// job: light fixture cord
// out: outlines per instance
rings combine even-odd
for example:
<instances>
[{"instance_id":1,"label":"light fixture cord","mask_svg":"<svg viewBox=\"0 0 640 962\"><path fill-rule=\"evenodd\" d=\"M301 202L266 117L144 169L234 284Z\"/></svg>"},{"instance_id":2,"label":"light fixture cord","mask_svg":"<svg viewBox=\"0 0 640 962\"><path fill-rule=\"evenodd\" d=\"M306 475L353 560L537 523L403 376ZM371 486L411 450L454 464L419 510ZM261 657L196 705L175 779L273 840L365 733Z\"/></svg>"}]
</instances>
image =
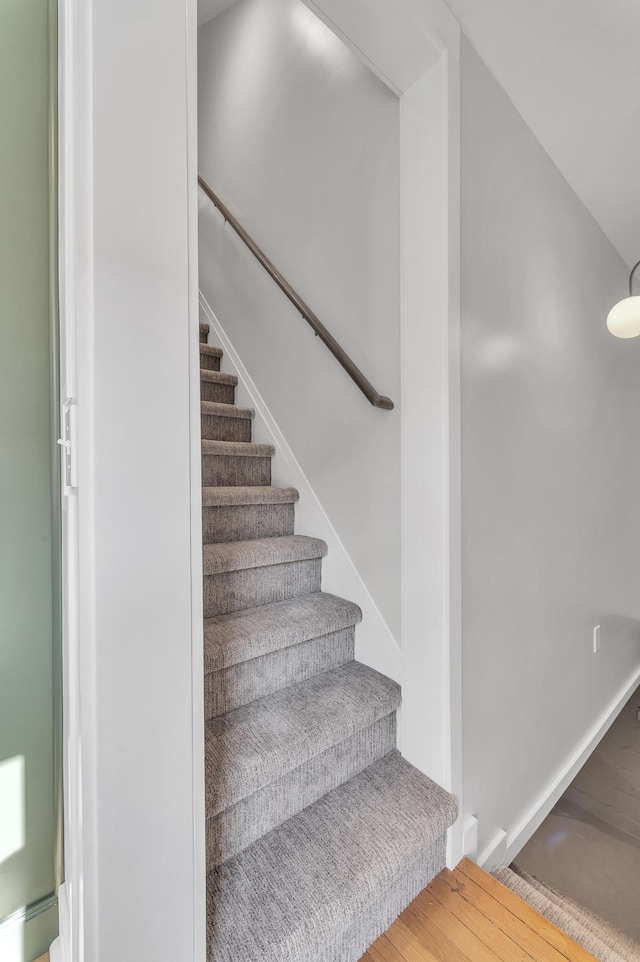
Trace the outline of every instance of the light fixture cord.
<instances>
[{"instance_id":1,"label":"light fixture cord","mask_svg":"<svg viewBox=\"0 0 640 962\"><path fill-rule=\"evenodd\" d=\"M633 278L636 271L640 265L640 261L638 261L632 269L629 278L629 296L632 296L632 288Z\"/></svg>"}]
</instances>

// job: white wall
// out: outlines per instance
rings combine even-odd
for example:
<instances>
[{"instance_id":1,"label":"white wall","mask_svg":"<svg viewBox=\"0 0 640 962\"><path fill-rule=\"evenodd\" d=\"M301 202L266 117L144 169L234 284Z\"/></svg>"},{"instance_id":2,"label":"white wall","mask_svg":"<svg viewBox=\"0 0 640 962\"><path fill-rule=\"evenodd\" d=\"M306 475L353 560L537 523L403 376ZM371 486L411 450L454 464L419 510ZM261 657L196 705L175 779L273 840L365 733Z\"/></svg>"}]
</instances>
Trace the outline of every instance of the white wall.
<instances>
[{"instance_id":1,"label":"white wall","mask_svg":"<svg viewBox=\"0 0 640 962\"><path fill-rule=\"evenodd\" d=\"M333 357L206 201L201 204L200 251L200 286L240 356L321 501L363 579L394 634L399 637L400 496L399 171L399 101L339 39L298 0L242 0L199 30L199 170L383 395L389 395L397 405L392 413L372 408Z\"/></svg>"},{"instance_id":2,"label":"white wall","mask_svg":"<svg viewBox=\"0 0 640 962\"><path fill-rule=\"evenodd\" d=\"M638 591L638 546L640 542L640 448L637 441L640 400L640 342L617 341L606 332L605 317L612 304L626 293L627 268L466 41L462 50L462 441L464 760L465 810L479 817L480 851L501 828L509 833L548 786L640 663L640 595ZM592 655L592 629L602 625L602 650Z\"/></svg>"},{"instance_id":3,"label":"white wall","mask_svg":"<svg viewBox=\"0 0 640 962\"><path fill-rule=\"evenodd\" d=\"M75 808L81 799L67 796L67 813L78 835L71 839L75 862L67 860L66 884L75 905L81 883L85 902L84 918L74 920L84 944L74 946L73 958L95 962L200 959L204 928L200 882L202 825L194 815L202 789L201 743L193 735L193 713L201 694L192 688L192 674L202 662L191 640L201 638L194 601L201 578L201 562L192 569L192 462L190 403L190 365L197 356L197 317L195 276L190 263L190 211L195 209L195 157L189 154L187 36L195 40L195 3L189 0L94 0L78 4L77 128L65 117L62 161L69 211L68 232L77 234L77 251L62 239L65 268L63 328L72 318L77 297L78 365L80 576L80 713L67 729L67 759L80 747L83 785L81 816ZM70 20L66 52L71 56L74 35ZM72 3L65 3L65 20L73 15Z\"/></svg>"},{"instance_id":4,"label":"white wall","mask_svg":"<svg viewBox=\"0 0 640 962\"><path fill-rule=\"evenodd\" d=\"M638 38L640 34L640 5L634 0L561 0L542 0L515 3L511 0L447 0L469 39L566 178L630 267L640 256L637 210L640 206L640 140L634 120L640 113L640 85L638 81Z\"/></svg>"}]
</instances>

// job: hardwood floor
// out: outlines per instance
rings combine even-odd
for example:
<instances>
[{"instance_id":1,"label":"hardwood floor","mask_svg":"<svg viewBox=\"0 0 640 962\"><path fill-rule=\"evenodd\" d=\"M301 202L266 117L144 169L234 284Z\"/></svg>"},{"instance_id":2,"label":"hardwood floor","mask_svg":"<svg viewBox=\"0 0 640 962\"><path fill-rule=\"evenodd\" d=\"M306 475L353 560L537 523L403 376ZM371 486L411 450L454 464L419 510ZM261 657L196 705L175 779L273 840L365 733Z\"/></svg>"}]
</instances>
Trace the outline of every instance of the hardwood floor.
<instances>
[{"instance_id":1,"label":"hardwood floor","mask_svg":"<svg viewBox=\"0 0 640 962\"><path fill-rule=\"evenodd\" d=\"M363 956L361 962L497 962L595 962L594 958L490 875L468 860L463 860L455 871L444 870L411 904Z\"/></svg>"}]
</instances>

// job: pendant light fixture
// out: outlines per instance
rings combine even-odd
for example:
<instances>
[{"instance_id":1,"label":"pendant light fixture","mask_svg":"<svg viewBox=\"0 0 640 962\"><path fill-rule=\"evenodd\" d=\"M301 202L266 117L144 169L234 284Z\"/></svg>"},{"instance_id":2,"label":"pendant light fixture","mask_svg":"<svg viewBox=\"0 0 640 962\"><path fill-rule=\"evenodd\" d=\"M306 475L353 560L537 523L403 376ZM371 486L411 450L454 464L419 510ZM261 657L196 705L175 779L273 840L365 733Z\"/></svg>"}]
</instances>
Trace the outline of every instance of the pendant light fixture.
<instances>
[{"instance_id":1,"label":"pendant light fixture","mask_svg":"<svg viewBox=\"0 0 640 962\"><path fill-rule=\"evenodd\" d=\"M618 302L609 313L607 320L607 327L614 336L621 338L631 338L640 336L640 296L632 294L632 286L634 274L640 265L640 260L632 269L629 279L629 296Z\"/></svg>"}]
</instances>

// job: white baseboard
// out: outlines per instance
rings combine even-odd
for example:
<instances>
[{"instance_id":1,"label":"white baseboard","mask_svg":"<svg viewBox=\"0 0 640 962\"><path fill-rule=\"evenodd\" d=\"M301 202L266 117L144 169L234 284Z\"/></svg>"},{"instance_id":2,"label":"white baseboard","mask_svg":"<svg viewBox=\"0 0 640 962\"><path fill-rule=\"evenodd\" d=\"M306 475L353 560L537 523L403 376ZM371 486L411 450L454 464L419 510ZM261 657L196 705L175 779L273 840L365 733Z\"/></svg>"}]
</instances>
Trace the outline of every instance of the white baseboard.
<instances>
[{"instance_id":1,"label":"white baseboard","mask_svg":"<svg viewBox=\"0 0 640 962\"><path fill-rule=\"evenodd\" d=\"M514 859L547 816L591 755L637 687L640 683L640 666L629 677L622 688L583 739L557 775L516 823L515 827L508 833L505 856L507 865Z\"/></svg>"},{"instance_id":2,"label":"white baseboard","mask_svg":"<svg viewBox=\"0 0 640 962\"><path fill-rule=\"evenodd\" d=\"M465 836L464 827L464 817L461 812L452 826L448 829L447 834L446 863L447 868L451 870L455 869L464 855L464 840Z\"/></svg>"},{"instance_id":3,"label":"white baseboard","mask_svg":"<svg viewBox=\"0 0 640 962\"><path fill-rule=\"evenodd\" d=\"M254 439L259 442L273 444L276 450L272 468L274 483L283 486L293 486L299 491L300 499L296 507L296 531L320 537L328 544L328 555L323 562L323 590L342 596L358 604L363 612L363 621L356 633L356 657L361 662L400 682L401 678L401 653L400 648L357 570L304 472L276 423L265 402L205 297L200 292L200 304L203 317L209 324L213 339L223 350L225 366L238 376L240 391L255 410Z\"/></svg>"},{"instance_id":4,"label":"white baseboard","mask_svg":"<svg viewBox=\"0 0 640 962\"><path fill-rule=\"evenodd\" d=\"M58 915L59 935L50 946L49 953L50 962L71 962L70 941L70 910L67 887L65 883L61 883L58 892Z\"/></svg>"},{"instance_id":5,"label":"white baseboard","mask_svg":"<svg viewBox=\"0 0 640 962\"><path fill-rule=\"evenodd\" d=\"M472 815L467 815L464 820L463 829L463 840L462 844L463 850L463 856L474 861L478 858L478 819Z\"/></svg>"},{"instance_id":6,"label":"white baseboard","mask_svg":"<svg viewBox=\"0 0 640 962\"><path fill-rule=\"evenodd\" d=\"M66 962L64 953L60 937L57 937L51 945L49 951L49 958L50 962Z\"/></svg>"},{"instance_id":7,"label":"white baseboard","mask_svg":"<svg viewBox=\"0 0 640 962\"><path fill-rule=\"evenodd\" d=\"M492 872L506 864L507 838L507 834L505 830L499 829L487 846L477 858L477 864L483 868L488 872Z\"/></svg>"}]
</instances>

